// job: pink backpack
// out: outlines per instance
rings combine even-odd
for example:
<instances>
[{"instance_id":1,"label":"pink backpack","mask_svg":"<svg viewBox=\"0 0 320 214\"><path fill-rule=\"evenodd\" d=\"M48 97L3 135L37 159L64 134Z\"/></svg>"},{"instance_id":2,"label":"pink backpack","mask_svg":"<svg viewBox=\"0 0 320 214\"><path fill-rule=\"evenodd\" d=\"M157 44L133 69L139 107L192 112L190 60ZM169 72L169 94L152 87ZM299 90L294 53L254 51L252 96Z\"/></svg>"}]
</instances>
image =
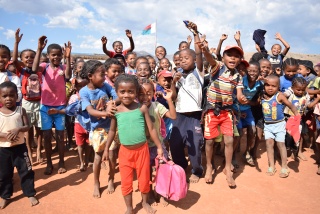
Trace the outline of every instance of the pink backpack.
<instances>
[{"instance_id":1,"label":"pink backpack","mask_svg":"<svg viewBox=\"0 0 320 214\"><path fill-rule=\"evenodd\" d=\"M157 172L156 170L155 185L155 190L157 193L170 200L177 201L185 197L187 193L187 188L186 175L184 169L178 165L174 164L174 162L172 161L167 161L163 156L163 159L165 163L161 164L159 164L159 160L157 157L155 161L156 162L156 166Z\"/></svg>"}]
</instances>

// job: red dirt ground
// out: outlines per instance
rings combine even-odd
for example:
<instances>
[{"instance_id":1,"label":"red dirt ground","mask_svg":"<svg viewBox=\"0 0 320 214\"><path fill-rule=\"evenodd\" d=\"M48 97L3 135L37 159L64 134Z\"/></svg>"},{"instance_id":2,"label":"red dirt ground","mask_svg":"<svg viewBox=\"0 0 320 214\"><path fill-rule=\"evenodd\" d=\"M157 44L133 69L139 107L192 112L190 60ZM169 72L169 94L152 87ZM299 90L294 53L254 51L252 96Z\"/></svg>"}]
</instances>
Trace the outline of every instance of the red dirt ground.
<instances>
[{"instance_id":1,"label":"red dirt ground","mask_svg":"<svg viewBox=\"0 0 320 214\"><path fill-rule=\"evenodd\" d=\"M314 159L314 154L309 150L304 152L308 159L308 161L298 163L288 157L289 166L291 172L289 178L283 179L278 176L280 169L279 163L277 160L276 167L279 171L272 177L266 175L267 165L267 158L264 143L260 143L259 152L262 156L258 158L258 167L252 167L244 165L241 153L238 153L238 161L240 167L234 175L237 186L234 190L229 188L220 167L214 175L214 183L211 185L206 184L203 178L196 184L190 184L187 197L177 202L170 202L169 207L163 207L159 204L156 208L158 213L292 213L320 213L320 187L319 182L320 176L316 174L317 168ZM125 212L125 205L121 194L120 181L120 176L117 172L115 180L116 188L115 193L109 195L105 192L107 185L107 170L102 170L101 177L102 196L99 200L92 197L93 187L93 180L92 167L83 172L77 172L78 162L77 151L74 150L66 152L66 165L68 172L64 174L57 174L57 154L54 155L55 170L51 176L45 176L43 172L46 164L35 165L33 168L35 172L35 186L40 204L34 207L31 207L28 199L23 196L19 183L19 179L16 172L14 176L14 193L11 202L5 209L0 211L0 213L13 213L34 214L83 213L105 213L109 214ZM139 192L133 192L133 202L135 209L135 213L145 213L140 204L141 197ZM223 159L216 155L217 165L221 165ZM134 181L134 189L137 189L137 181Z\"/></svg>"}]
</instances>

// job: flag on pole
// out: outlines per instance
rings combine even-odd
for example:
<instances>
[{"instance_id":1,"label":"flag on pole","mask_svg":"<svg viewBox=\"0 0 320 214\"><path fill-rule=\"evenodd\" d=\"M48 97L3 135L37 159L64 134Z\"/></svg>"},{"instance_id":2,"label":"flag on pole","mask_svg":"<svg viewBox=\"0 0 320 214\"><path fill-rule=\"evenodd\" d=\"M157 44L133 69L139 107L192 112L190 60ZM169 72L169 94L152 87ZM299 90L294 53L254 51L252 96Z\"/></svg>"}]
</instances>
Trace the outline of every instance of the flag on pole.
<instances>
[{"instance_id":1,"label":"flag on pole","mask_svg":"<svg viewBox=\"0 0 320 214\"><path fill-rule=\"evenodd\" d=\"M143 32L142 30L142 35L148 35L156 32L156 23L151 23L153 24L150 24L144 28Z\"/></svg>"}]
</instances>

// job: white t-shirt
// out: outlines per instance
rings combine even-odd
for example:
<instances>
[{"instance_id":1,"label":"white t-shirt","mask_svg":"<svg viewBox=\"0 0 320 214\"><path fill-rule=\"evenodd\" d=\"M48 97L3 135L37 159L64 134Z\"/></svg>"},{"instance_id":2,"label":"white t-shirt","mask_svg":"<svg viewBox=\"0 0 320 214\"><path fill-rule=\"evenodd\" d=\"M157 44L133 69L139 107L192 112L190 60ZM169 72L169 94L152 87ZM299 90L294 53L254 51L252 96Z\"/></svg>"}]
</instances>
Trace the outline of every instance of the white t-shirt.
<instances>
[{"instance_id":1,"label":"white t-shirt","mask_svg":"<svg viewBox=\"0 0 320 214\"><path fill-rule=\"evenodd\" d=\"M176 106L176 111L180 113L184 113L191 112L201 111L202 93L202 87L197 77L191 72L185 77L181 77L179 81L176 84L176 86L179 90L177 97ZM197 68L196 71L202 84L204 83L204 79L200 74Z\"/></svg>"},{"instance_id":2,"label":"white t-shirt","mask_svg":"<svg viewBox=\"0 0 320 214\"><path fill-rule=\"evenodd\" d=\"M10 78L8 77L7 72L7 71L3 72L0 72L0 84L6 81L10 81L16 85L18 90L18 97L17 102L20 102L22 97L21 88L21 83L20 79L16 74L12 73L11 74Z\"/></svg>"}]
</instances>

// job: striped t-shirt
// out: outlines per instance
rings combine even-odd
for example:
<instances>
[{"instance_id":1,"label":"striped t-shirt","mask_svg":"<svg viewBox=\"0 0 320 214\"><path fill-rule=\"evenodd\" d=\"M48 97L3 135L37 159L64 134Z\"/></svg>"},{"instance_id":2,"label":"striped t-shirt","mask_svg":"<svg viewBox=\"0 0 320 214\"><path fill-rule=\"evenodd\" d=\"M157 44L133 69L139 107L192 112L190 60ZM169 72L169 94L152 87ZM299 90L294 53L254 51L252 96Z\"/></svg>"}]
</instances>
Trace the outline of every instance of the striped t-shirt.
<instances>
[{"instance_id":1,"label":"striped t-shirt","mask_svg":"<svg viewBox=\"0 0 320 214\"><path fill-rule=\"evenodd\" d=\"M232 95L235 89L239 88L243 88L242 79L241 75L240 75L236 69L234 71L232 75L232 71L227 68L223 63L222 66L217 66L218 71L217 71L216 75L220 75L212 82L207 91L207 101L213 106L217 105L218 104L223 107L230 106L233 104L233 99Z\"/></svg>"}]
</instances>

